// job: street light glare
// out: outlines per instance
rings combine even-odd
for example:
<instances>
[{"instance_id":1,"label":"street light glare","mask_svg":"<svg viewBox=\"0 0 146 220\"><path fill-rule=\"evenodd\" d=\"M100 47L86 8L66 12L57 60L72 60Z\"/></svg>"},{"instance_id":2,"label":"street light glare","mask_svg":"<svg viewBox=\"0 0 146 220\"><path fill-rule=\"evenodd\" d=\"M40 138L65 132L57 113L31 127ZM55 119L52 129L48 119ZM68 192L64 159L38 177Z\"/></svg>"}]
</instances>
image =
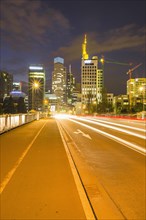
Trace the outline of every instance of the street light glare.
<instances>
[{"instance_id":1,"label":"street light glare","mask_svg":"<svg viewBox=\"0 0 146 220\"><path fill-rule=\"evenodd\" d=\"M100 60L101 63L104 63L104 59L102 57Z\"/></svg>"},{"instance_id":2,"label":"street light glare","mask_svg":"<svg viewBox=\"0 0 146 220\"><path fill-rule=\"evenodd\" d=\"M139 90L142 91L145 89L142 87L140 87Z\"/></svg>"},{"instance_id":3,"label":"street light glare","mask_svg":"<svg viewBox=\"0 0 146 220\"><path fill-rule=\"evenodd\" d=\"M55 114L54 117L56 119L67 119L72 116L69 115L67 114Z\"/></svg>"},{"instance_id":4,"label":"street light glare","mask_svg":"<svg viewBox=\"0 0 146 220\"><path fill-rule=\"evenodd\" d=\"M33 84L34 88L38 88L39 87L39 83L36 82Z\"/></svg>"},{"instance_id":5,"label":"street light glare","mask_svg":"<svg viewBox=\"0 0 146 220\"><path fill-rule=\"evenodd\" d=\"M35 90L40 89L41 85L41 83L39 81L35 80L31 83L32 90Z\"/></svg>"}]
</instances>

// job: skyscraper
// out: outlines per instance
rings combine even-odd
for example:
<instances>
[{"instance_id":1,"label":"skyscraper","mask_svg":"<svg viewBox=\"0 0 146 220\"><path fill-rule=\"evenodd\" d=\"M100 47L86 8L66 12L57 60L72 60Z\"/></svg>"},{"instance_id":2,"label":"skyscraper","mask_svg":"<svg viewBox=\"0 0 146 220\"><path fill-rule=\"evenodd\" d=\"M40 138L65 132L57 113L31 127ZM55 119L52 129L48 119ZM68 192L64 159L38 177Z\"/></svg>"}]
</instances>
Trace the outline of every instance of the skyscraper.
<instances>
[{"instance_id":1,"label":"skyscraper","mask_svg":"<svg viewBox=\"0 0 146 220\"><path fill-rule=\"evenodd\" d=\"M86 47L87 47L87 39L86 34L82 46L82 52L81 71L81 85L82 101L82 105L84 109L88 109L88 114L90 111L91 105L94 105L94 103L98 104L98 103L102 102L102 98L103 82L103 70L98 68L98 58L97 56L93 56L92 59L89 59L89 58Z\"/></svg>"},{"instance_id":2,"label":"skyscraper","mask_svg":"<svg viewBox=\"0 0 146 220\"><path fill-rule=\"evenodd\" d=\"M67 73L67 88L66 92L67 96L67 103L68 105L72 105L73 101L73 91L75 88L75 78L72 73L71 68L71 64L69 67L69 71Z\"/></svg>"},{"instance_id":3,"label":"skyscraper","mask_svg":"<svg viewBox=\"0 0 146 220\"><path fill-rule=\"evenodd\" d=\"M13 89L11 90L16 91L21 91L21 83L19 82L13 82Z\"/></svg>"},{"instance_id":4,"label":"skyscraper","mask_svg":"<svg viewBox=\"0 0 146 220\"><path fill-rule=\"evenodd\" d=\"M56 57L55 59L54 57L54 69L52 75L52 93L56 95L58 102L58 111L62 109L62 108L66 103L66 68L64 66L64 59L60 57Z\"/></svg>"},{"instance_id":5,"label":"skyscraper","mask_svg":"<svg viewBox=\"0 0 146 220\"><path fill-rule=\"evenodd\" d=\"M13 75L5 71L0 71L0 97L2 100L5 96L9 96L11 91L12 91L13 81Z\"/></svg>"},{"instance_id":6,"label":"skyscraper","mask_svg":"<svg viewBox=\"0 0 146 220\"><path fill-rule=\"evenodd\" d=\"M34 109L32 110L42 111L43 109L44 100L45 88L45 71L42 65L34 65L29 67L28 79L29 83L28 88L28 109L30 110Z\"/></svg>"},{"instance_id":7,"label":"skyscraper","mask_svg":"<svg viewBox=\"0 0 146 220\"><path fill-rule=\"evenodd\" d=\"M127 81L127 94L129 98L129 102L130 108L136 104L137 100L137 99L141 99L141 103L142 101L145 106L146 104L146 78L133 78L132 80L132 78Z\"/></svg>"}]
</instances>

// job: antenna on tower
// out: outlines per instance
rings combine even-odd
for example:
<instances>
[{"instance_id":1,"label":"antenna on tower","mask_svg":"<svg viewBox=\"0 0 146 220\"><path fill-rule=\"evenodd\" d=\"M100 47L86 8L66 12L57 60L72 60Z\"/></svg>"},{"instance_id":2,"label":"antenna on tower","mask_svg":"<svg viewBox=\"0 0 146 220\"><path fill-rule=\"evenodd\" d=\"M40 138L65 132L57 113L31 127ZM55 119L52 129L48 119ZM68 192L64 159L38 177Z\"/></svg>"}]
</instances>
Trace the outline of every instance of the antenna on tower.
<instances>
[{"instance_id":1,"label":"antenna on tower","mask_svg":"<svg viewBox=\"0 0 146 220\"><path fill-rule=\"evenodd\" d=\"M69 66L69 73L71 73L71 63Z\"/></svg>"},{"instance_id":2,"label":"antenna on tower","mask_svg":"<svg viewBox=\"0 0 146 220\"><path fill-rule=\"evenodd\" d=\"M87 60L89 56L88 55L87 51L86 50L87 41L87 37L85 33L84 40L84 41L82 45L82 58L85 60Z\"/></svg>"}]
</instances>

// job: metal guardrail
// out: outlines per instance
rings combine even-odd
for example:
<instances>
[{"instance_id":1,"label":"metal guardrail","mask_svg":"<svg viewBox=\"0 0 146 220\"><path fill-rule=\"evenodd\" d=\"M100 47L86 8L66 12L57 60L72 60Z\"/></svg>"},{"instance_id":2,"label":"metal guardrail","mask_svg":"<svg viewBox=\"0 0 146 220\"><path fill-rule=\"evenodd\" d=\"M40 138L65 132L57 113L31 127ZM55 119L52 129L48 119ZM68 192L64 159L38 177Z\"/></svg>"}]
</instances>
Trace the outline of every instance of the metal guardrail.
<instances>
[{"instance_id":1,"label":"metal guardrail","mask_svg":"<svg viewBox=\"0 0 146 220\"><path fill-rule=\"evenodd\" d=\"M0 133L2 133L6 131L11 130L11 129L22 125L30 122L35 120L39 120L40 116L40 114L38 113L29 113L27 114L12 114L0 115Z\"/></svg>"}]
</instances>

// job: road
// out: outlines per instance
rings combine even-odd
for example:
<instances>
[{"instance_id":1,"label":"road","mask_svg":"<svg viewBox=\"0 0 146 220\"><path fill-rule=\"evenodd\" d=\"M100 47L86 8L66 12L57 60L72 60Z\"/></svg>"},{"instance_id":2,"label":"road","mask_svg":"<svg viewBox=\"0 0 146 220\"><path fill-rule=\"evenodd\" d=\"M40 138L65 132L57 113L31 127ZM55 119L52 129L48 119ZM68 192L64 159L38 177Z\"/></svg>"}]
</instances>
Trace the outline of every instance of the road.
<instances>
[{"instance_id":1,"label":"road","mask_svg":"<svg viewBox=\"0 0 146 220\"><path fill-rule=\"evenodd\" d=\"M146 220L145 207L145 188L146 184L145 175L145 166L146 162L145 155L145 123L141 121L125 120L121 119L78 117L72 117L70 118L57 118L43 119L20 127L5 133L0 136L1 150L1 199L1 219L48 219L77 220L81 219L116 220L124 219L135 220Z\"/></svg>"},{"instance_id":2,"label":"road","mask_svg":"<svg viewBox=\"0 0 146 220\"><path fill-rule=\"evenodd\" d=\"M75 172L73 173L74 168L69 159L63 143L63 140L59 132L55 119L43 119L22 126L5 133L0 136L0 143L1 155L0 168L1 174L0 179L1 183L0 192L0 207L1 205L0 219L4 220L15 219L15 220L19 219L40 219L38 220L47 219L60 219L64 220L73 219L77 220L82 219L94 219L94 216L86 196Z\"/></svg>"},{"instance_id":3,"label":"road","mask_svg":"<svg viewBox=\"0 0 146 220\"><path fill-rule=\"evenodd\" d=\"M109 214L110 210L106 209L106 199L109 197L110 204L114 206L118 209L124 219L137 220L142 220L146 219L145 206L146 208L146 191L145 193L146 185L146 162L145 155L146 151L145 138L145 123L142 121L117 119L103 118L76 117L75 118L65 119L60 119L59 122L65 131L75 144L76 154L84 162L84 166L88 165L90 167L89 171L95 179L91 183L86 179L85 175L87 175L86 170L82 167L81 172L82 178L85 179L85 187L89 194L95 210L99 219L110 219ZM100 205L102 210L104 206L104 213L99 211ZM93 196L93 191L96 195ZM103 205L101 205L101 200Z\"/></svg>"}]
</instances>

